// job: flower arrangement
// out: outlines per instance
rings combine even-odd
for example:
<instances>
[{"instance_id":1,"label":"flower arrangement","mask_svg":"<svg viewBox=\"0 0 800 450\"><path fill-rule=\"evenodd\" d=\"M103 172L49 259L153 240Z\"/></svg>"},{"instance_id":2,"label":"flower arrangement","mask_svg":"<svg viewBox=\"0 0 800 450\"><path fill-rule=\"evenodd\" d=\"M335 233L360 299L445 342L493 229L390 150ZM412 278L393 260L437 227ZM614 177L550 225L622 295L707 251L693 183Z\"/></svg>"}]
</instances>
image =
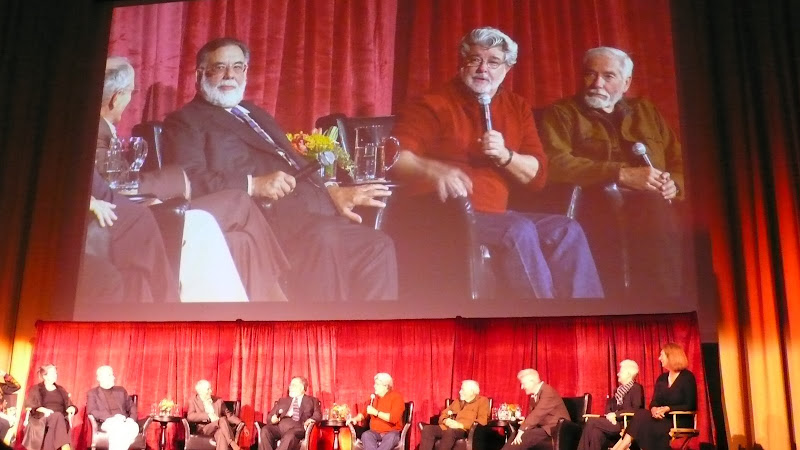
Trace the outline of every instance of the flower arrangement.
<instances>
[{"instance_id":1,"label":"flower arrangement","mask_svg":"<svg viewBox=\"0 0 800 450\"><path fill-rule=\"evenodd\" d=\"M170 415L176 406L176 402L166 398L161 400L158 404L158 413L161 415Z\"/></svg>"},{"instance_id":2,"label":"flower arrangement","mask_svg":"<svg viewBox=\"0 0 800 450\"><path fill-rule=\"evenodd\" d=\"M320 129L315 129L309 134L302 131L294 134L290 133L286 135L294 148L308 160L317 161L320 153L328 151L334 154L336 161L336 165L350 173L354 170L354 164L350 156L342 147L338 141L338 127L332 126L324 132Z\"/></svg>"},{"instance_id":3,"label":"flower arrangement","mask_svg":"<svg viewBox=\"0 0 800 450\"><path fill-rule=\"evenodd\" d=\"M346 420L349 415L350 415L350 411L349 407L345 404L334 404L330 411L329 420Z\"/></svg>"},{"instance_id":4,"label":"flower arrangement","mask_svg":"<svg viewBox=\"0 0 800 450\"><path fill-rule=\"evenodd\" d=\"M522 412L520 405L516 404L512 404L502 403L498 411L498 419L503 420L512 420L521 417Z\"/></svg>"}]
</instances>

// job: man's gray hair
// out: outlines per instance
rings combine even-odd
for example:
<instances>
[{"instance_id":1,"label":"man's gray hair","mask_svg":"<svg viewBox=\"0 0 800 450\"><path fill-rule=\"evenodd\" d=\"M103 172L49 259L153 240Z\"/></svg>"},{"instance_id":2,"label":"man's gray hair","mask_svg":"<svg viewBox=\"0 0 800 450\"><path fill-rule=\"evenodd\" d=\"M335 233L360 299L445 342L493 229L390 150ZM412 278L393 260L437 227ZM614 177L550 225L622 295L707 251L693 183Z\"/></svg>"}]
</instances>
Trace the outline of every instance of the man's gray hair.
<instances>
[{"instance_id":1,"label":"man's gray hair","mask_svg":"<svg viewBox=\"0 0 800 450\"><path fill-rule=\"evenodd\" d=\"M111 366L107 365L103 365L103 366L98 367L96 371L96 376L100 376L101 374L102 373L107 371L112 373L113 375L113 369Z\"/></svg>"},{"instance_id":2,"label":"man's gray hair","mask_svg":"<svg viewBox=\"0 0 800 450\"><path fill-rule=\"evenodd\" d=\"M480 388L478 382L474 380L464 380L462 383L462 387L466 387L471 390L477 395L480 393Z\"/></svg>"},{"instance_id":3,"label":"man's gray hair","mask_svg":"<svg viewBox=\"0 0 800 450\"><path fill-rule=\"evenodd\" d=\"M195 384L195 390L198 390L201 386L204 387L209 387L210 389L210 383L208 380L202 379Z\"/></svg>"},{"instance_id":4,"label":"man's gray hair","mask_svg":"<svg viewBox=\"0 0 800 450\"><path fill-rule=\"evenodd\" d=\"M132 82L134 78L134 69L127 58L118 56L112 56L107 59L105 73L102 98L103 103L108 102L114 94L127 88Z\"/></svg>"},{"instance_id":5,"label":"man's gray hair","mask_svg":"<svg viewBox=\"0 0 800 450\"><path fill-rule=\"evenodd\" d=\"M477 45L489 48L500 47L505 54L505 62L508 66L512 66L516 63L518 54L518 45L507 35L496 28L488 27L484 27L474 29L463 37L460 43L460 55L462 60L466 57L472 45Z\"/></svg>"},{"instance_id":6,"label":"man's gray hair","mask_svg":"<svg viewBox=\"0 0 800 450\"><path fill-rule=\"evenodd\" d=\"M518 380L521 380L529 376L534 376L538 378L539 376L539 372L534 369L528 368L526 369L520 370L517 375Z\"/></svg>"},{"instance_id":7,"label":"man's gray hair","mask_svg":"<svg viewBox=\"0 0 800 450\"><path fill-rule=\"evenodd\" d=\"M374 376L374 381L375 381L387 386L389 388L393 388L393 380L391 376L387 373L379 373Z\"/></svg>"},{"instance_id":8,"label":"man's gray hair","mask_svg":"<svg viewBox=\"0 0 800 450\"><path fill-rule=\"evenodd\" d=\"M621 68L621 73L623 78L631 78L634 64L629 55L625 52L616 48L603 46L603 47L592 48L584 54L583 63L584 67L592 56L600 54L608 55L617 59Z\"/></svg>"},{"instance_id":9,"label":"man's gray hair","mask_svg":"<svg viewBox=\"0 0 800 450\"><path fill-rule=\"evenodd\" d=\"M620 369L623 370L627 369L631 373L631 377L634 378L638 375L639 371L639 367L637 363L630 359L626 359L620 362Z\"/></svg>"}]
</instances>

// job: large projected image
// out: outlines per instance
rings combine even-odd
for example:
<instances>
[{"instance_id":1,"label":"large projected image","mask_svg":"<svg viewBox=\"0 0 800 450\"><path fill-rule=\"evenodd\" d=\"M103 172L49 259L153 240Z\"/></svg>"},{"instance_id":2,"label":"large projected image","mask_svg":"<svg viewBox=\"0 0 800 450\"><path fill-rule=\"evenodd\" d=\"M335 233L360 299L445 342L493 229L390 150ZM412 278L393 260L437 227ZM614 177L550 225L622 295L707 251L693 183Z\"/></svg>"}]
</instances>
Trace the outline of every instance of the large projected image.
<instances>
[{"instance_id":1,"label":"large projected image","mask_svg":"<svg viewBox=\"0 0 800 450\"><path fill-rule=\"evenodd\" d=\"M616 2L614 9L552 0L536 10L516 9L523 21L464 14L460 24L444 26L445 12L403 2L370 2L367 8L350 10L333 3L288 11L270 1L208 1L115 7L104 81L86 239L76 297L74 320L284 320L591 315L695 311L696 283L687 204L692 194L684 175L672 50L668 0L645 5L635 0ZM568 15L578 20L554 30L547 24ZM512 2L486 2L486 8L498 11L518 5ZM303 27L286 28L287 17Z\"/></svg>"}]
</instances>

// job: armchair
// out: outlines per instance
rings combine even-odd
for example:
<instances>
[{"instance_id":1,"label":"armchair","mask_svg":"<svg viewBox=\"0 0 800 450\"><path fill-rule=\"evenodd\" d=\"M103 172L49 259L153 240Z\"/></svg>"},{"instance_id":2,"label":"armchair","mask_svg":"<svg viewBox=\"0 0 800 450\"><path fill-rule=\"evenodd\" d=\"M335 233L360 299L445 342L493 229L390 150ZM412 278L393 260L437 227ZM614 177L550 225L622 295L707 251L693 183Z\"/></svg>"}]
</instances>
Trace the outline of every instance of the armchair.
<instances>
[{"instance_id":1,"label":"armchair","mask_svg":"<svg viewBox=\"0 0 800 450\"><path fill-rule=\"evenodd\" d=\"M212 443L213 436L209 436L200 434L198 429L209 422L189 422L185 416L182 420L185 440L184 447L185 450L216 450L216 445ZM239 418L241 411L241 401L238 400L234 401L225 401L225 406ZM233 440L234 442L238 442L241 433L246 425L243 421L235 426Z\"/></svg>"},{"instance_id":2,"label":"armchair","mask_svg":"<svg viewBox=\"0 0 800 450\"><path fill-rule=\"evenodd\" d=\"M100 428L102 422L98 422L92 414L86 414L91 428L91 437L90 450L107 449L109 448L108 441L108 433ZM137 420L140 428L140 432L135 441L130 445L130 449L144 450L146 446L145 432L153 419L149 417L143 420ZM129 396L135 405L138 404L138 395L134 394Z\"/></svg>"},{"instance_id":3,"label":"armchair","mask_svg":"<svg viewBox=\"0 0 800 450\"><path fill-rule=\"evenodd\" d=\"M410 443L411 433L410 435L411 424L413 420L414 402L405 402L405 408L403 416L404 424L403 428L401 431L400 439L392 450L412 450ZM360 438L363 433L369 429L369 417L368 415L363 427L356 427L352 425L349 425L351 436L353 436L352 450L363 450L364 448L363 444Z\"/></svg>"}]
</instances>

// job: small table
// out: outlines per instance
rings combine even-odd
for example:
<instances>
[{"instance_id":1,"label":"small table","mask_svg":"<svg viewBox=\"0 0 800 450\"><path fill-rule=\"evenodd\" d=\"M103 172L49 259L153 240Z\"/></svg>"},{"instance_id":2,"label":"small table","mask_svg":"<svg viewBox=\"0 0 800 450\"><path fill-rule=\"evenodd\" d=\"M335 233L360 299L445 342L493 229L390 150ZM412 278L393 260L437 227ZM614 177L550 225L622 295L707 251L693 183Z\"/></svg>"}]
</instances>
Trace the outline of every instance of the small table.
<instances>
[{"instance_id":1,"label":"small table","mask_svg":"<svg viewBox=\"0 0 800 450\"><path fill-rule=\"evenodd\" d=\"M332 429L333 433L333 449L338 450L340 446L339 441L340 428L347 428L346 422L342 420L324 420L319 423L320 429L328 428Z\"/></svg>"},{"instance_id":2,"label":"small table","mask_svg":"<svg viewBox=\"0 0 800 450\"><path fill-rule=\"evenodd\" d=\"M155 421L159 423L161 430L161 435L159 445L159 450L166 450L166 431L168 423L176 423L181 421L182 417L163 415L150 415L154 422Z\"/></svg>"}]
</instances>

